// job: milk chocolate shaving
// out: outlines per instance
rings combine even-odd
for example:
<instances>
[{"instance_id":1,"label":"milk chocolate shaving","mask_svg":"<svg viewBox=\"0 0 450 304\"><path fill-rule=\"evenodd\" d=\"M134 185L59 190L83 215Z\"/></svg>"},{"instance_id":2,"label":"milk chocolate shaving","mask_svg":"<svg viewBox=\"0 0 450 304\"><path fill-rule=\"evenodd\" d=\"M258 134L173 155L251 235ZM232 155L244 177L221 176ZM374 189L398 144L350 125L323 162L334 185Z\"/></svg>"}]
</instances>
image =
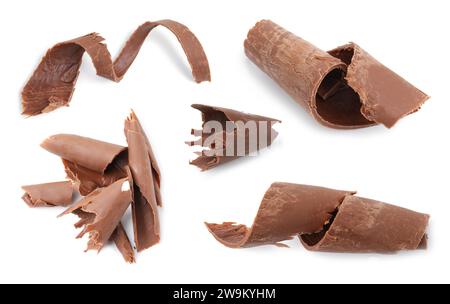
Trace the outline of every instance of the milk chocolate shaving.
<instances>
[{"instance_id":1,"label":"milk chocolate shaving","mask_svg":"<svg viewBox=\"0 0 450 304\"><path fill-rule=\"evenodd\" d=\"M125 229L122 224L123 223L119 223L119 224L113 233L111 237L111 239L115 244L117 248L121 253L125 261L131 264L135 263L136 262L135 255L133 248L127 234Z\"/></svg>"},{"instance_id":2,"label":"milk chocolate shaving","mask_svg":"<svg viewBox=\"0 0 450 304\"><path fill-rule=\"evenodd\" d=\"M162 205L160 194L160 177L159 170L148 139L136 115L133 111L130 116L125 122L125 133L128 144L129 156L130 179L133 192L133 198L132 211L134 227L136 248L139 252L148 248L159 242L160 238L160 231L157 207Z\"/></svg>"},{"instance_id":3,"label":"milk chocolate shaving","mask_svg":"<svg viewBox=\"0 0 450 304\"><path fill-rule=\"evenodd\" d=\"M23 186L22 188L25 192L22 198L28 206L32 208L37 207L46 207L63 206L67 206L72 203L73 193L73 184L69 181L65 181L63 182L47 183L43 184Z\"/></svg>"},{"instance_id":4,"label":"milk chocolate shaving","mask_svg":"<svg viewBox=\"0 0 450 304\"><path fill-rule=\"evenodd\" d=\"M198 158L190 162L190 164L199 167L203 172L236 159L242 156L248 155L271 145L273 141L277 138L278 132L273 129L273 125L281 121L272 118L240 112L230 109L197 104L192 105L192 107L202 112L202 130L192 130L191 134L200 138L195 141L191 141L185 142L190 146L200 146L208 148L198 153ZM216 122L221 125L221 130L215 129L211 130L204 127L211 122ZM250 133L249 129L244 129L252 123L256 126L255 138L250 138ZM245 146L243 151L238 152L239 142L243 142ZM231 130L227 128L227 122L233 122L233 127ZM259 122L267 123L265 125Z\"/></svg>"},{"instance_id":5,"label":"milk chocolate shaving","mask_svg":"<svg viewBox=\"0 0 450 304\"><path fill-rule=\"evenodd\" d=\"M327 53L272 22L264 20L257 23L249 32L245 44L245 51L250 60L277 82L290 96L311 113L316 120L327 127L346 129L366 127L380 123L390 128L400 119L418 110L429 97L379 62L357 45L353 43L340 47Z\"/></svg>"},{"instance_id":6,"label":"milk chocolate shaving","mask_svg":"<svg viewBox=\"0 0 450 304\"><path fill-rule=\"evenodd\" d=\"M112 236L114 232L119 225L122 218L132 201L132 195L129 180L126 178L120 180L105 188L100 188L96 190L72 207L66 210L61 216L72 213L78 215L81 220L74 227L83 229L77 238L82 238L85 234L89 235L87 250L95 250L100 251L107 242ZM121 236L115 235L116 239Z\"/></svg>"},{"instance_id":7,"label":"milk chocolate shaving","mask_svg":"<svg viewBox=\"0 0 450 304\"><path fill-rule=\"evenodd\" d=\"M210 73L208 61L201 44L192 32L184 25L171 20L163 20L154 22L147 22L140 26L131 36L114 62L106 46L102 37L95 33L57 44L49 50L22 91L22 98L23 114L31 116L52 111L62 106L67 106L71 99L79 73L83 55L86 51L91 58L98 75L116 82L121 80L137 56L146 38L155 27L162 26L170 30L176 37L182 46L191 67L193 76L196 82L210 81Z\"/></svg>"},{"instance_id":8,"label":"milk chocolate shaving","mask_svg":"<svg viewBox=\"0 0 450 304\"><path fill-rule=\"evenodd\" d=\"M253 226L249 228L243 225L228 222L221 224L207 224L208 229L218 241L231 248L250 247L269 244L283 246L280 242L291 239L295 236L299 236L303 244L307 249L316 251L360 253L388 253L403 250L414 250L426 247L426 230L429 219L428 215L419 213L384 203L354 196L355 192L334 190L325 188L285 183L275 183L269 189L264 197Z\"/></svg>"},{"instance_id":9,"label":"milk chocolate shaving","mask_svg":"<svg viewBox=\"0 0 450 304\"><path fill-rule=\"evenodd\" d=\"M96 189L108 186L118 180L127 176L124 167L127 161L127 148L120 146L93 139L74 135L64 134L60 134L49 137L40 145L48 151L61 157L68 177L74 181L78 186L80 194L87 195Z\"/></svg>"}]
</instances>

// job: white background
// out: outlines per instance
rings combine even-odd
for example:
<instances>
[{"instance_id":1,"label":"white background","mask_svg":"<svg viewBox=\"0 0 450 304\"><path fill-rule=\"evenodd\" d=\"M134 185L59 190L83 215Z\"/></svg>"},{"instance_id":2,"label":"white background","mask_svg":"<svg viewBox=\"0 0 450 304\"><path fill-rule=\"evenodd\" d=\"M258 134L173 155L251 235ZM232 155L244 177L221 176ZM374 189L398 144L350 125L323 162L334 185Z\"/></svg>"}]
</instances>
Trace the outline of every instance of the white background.
<instances>
[{"instance_id":1,"label":"white background","mask_svg":"<svg viewBox=\"0 0 450 304\"><path fill-rule=\"evenodd\" d=\"M450 107L449 98L449 10L447 1L151 1L93 1L85 2L41 1L4 1L0 4L1 46L0 98L1 106L1 219L0 282L81 282L214 283L449 282L449 157L448 138ZM61 209L29 209L21 200L21 185L61 180L65 175L59 158L44 151L39 145L47 136L58 133L74 133L125 145L123 122L131 107L137 112L150 138L163 174L162 243L139 255L136 265L126 265L112 244L99 253L84 253L86 240L75 240L74 217L56 219ZM243 42L249 29L262 18L270 19L326 50L353 40L381 61L432 97L418 113L404 119L390 131L381 126L353 131L336 131L320 126L244 56ZM359 191L359 195L373 198L431 214L429 250L387 255L324 254L307 252L296 240L288 242L291 248L264 247L241 250L228 249L215 241L205 228L203 222L235 221L251 225L264 192L273 181L283 181ZM157 29L151 35L123 81L117 84L96 76L90 60L86 57L71 105L47 115L26 119L20 116L20 91L46 50L54 44L95 31L105 36L112 55L116 55L131 32L144 21L170 18L187 24L201 41L209 58L213 82L198 85L192 80L189 67L181 48L171 33L164 29ZM212 104L281 119L283 123L277 126L280 136L271 149L256 157L240 160L204 174L187 162L195 156L183 141L189 139L190 127L200 127L200 114L189 106L193 103Z\"/></svg>"}]
</instances>

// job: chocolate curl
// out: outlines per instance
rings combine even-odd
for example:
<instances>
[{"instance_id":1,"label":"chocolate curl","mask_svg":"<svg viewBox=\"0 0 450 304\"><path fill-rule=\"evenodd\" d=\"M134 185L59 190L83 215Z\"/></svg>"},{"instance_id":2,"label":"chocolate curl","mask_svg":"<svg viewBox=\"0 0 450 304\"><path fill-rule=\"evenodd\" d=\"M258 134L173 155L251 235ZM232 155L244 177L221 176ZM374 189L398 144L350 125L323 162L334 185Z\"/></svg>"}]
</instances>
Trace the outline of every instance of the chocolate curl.
<instances>
[{"instance_id":1,"label":"chocolate curl","mask_svg":"<svg viewBox=\"0 0 450 304\"><path fill-rule=\"evenodd\" d=\"M120 153L127 149L124 147L85 137L74 135L64 134L60 134L49 137L41 145L41 147L54 154L59 156L63 159L67 160L99 173L103 173L106 169Z\"/></svg>"},{"instance_id":2,"label":"chocolate curl","mask_svg":"<svg viewBox=\"0 0 450 304\"><path fill-rule=\"evenodd\" d=\"M22 91L23 115L31 116L52 111L62 106L67 106L71 100L79 73L83 55L86 51L91 58L98 75L116 82L121 80L135 59L149 33L157 26L163 26L174 34L182 46L191 67L193 76L196 82L210 81L210 71L208 61L201 44L192 32L184 25L171 20L163 20L154 22L147 22L140 26L131 36L114 63L102 37L94 33L58 44L49 50Z\"/></svg>"},{"instance_id":3,"label":"chocolate curl","mask_svg":"<svg viewBox=\"0 0 450 304\"><path fill-rule=\"evenodd\" d=\"M49 137L41 144L42 148L62 158L65 170L69 178L75 182L78 186L80 194L87 195L96 189L106 187L110 185L114 182L127 176L124 167L127 161L127 148L120 146L93 139L74 135L64 134L60 134Z\"/></svg>"},{"instance_id":4,"label":"chocolate curl","mask_svg":"<svg viewBox=\"0 0 450 304\"><path fill-rule=\"evenodd\" d=\"M23 186L22 188L25 192L22 198L28 206L32 208L39 207L44 207L67 206L72 203L73 195L73 187L72 182L68 181L63 182L47 183L43 184Z\"/></svg>"},{"instance_id":5,"label":"chocolate curl","mask_svg":"<svg viewBox=\"0 0 450 304\"><path fill-rule=\"evenodd\" d=\"M129 131L136 132L142 135L145 141L146 147L152 170L152 174L155 194L158 206L162 207L162 202L160 190L161 186L161 172L154 153L149 140L137 116L133 110L128 120L126 120L125 125L125 130L126 134Z\"/></svg>"},{"instance_id":6,"label":"chocolate curl","mask_svg":"<svg viewBox=\"0 0 450 304\"><path fill-rule=\"evenodd\" d=\"M252 228L232 223L216 224L207 224L207 227L217 240L227 246L235 248L242 247L250 247L268 244L274 245L286 240L290 240L301 232L307 232L311 233L321 231L325 223L331 219L333 213L347 195L354 192L327 189L319 187L282 183L275 183L269 188L264 197Z\"/></svg>"},{"instance_id":7,"label":"chocolate curl","mask_svg":"<svg viewBox=\"0 0 450 304\"><path fill-rule=\"evenodd\" d=\"M354 43L338 48L327 53L281 27L269 20L259 21L249 32L244 44L246 56L280 85L288 94L308 111L320 123L328 127L340 129L350 129L366 127L380 123L390 128L401 118L418 110L429 97L383 65Z\"/></svg>"},{"instance_id":8,"label":"chocolate curl","mask_svg":"<svg viewBox=\"0 0 450 304\"><path fill-rule=\"evenodd\" d=\"M389 253L404 250L426 249L426 244L427 240L426 229L428 225L429 215L423 214L374 200L352 196L347 196L339 208L333 219L329 224L325 225L322 231L311 235L301 235L300 238L302 243L308 250L326 252L363 253L370 253L374 252L383 253Z\"/></svg>"},{"instance_id":9,"label":"chocolate curl","mask_svg":"<svg viewBox=\"0 0 450 304\"><path fill-rule=\"evenodd\" d=\"M198 167L203 171L208 170L243 156L238 154L238 143L241 142L245 144L245 150L243 154L248 155L271 145L273 141L277 138L278 132L273 129L273 125L280 122L279 120L267 117L235 111L235 110L198 104L191 105L202 113L202 130L191 130L191 134L199 138L194 141L186 141L187 146L200 146L208 148L200 153L198 158L189 163ZM251 145L250 131L245 129L247 123L255 123L257 140L255 141L255 145ZM211 122L216 122L221 126L221 130L206 130L205 126ZM233 122L233 130L227 130L227 122ZM261 122L267 123L266 128L261 130ZM261 142L262 136L266 136L265 141Z\"/></svg>"},{"instance_id":10,"label":"chocolate curl","mask_svg":"<svg viewBox=\"0 0 450 304\"><path fill-rule=\"evenodd\" d=\"M133 218L136 248L140 252L158 243L160 239L160 228L157 207L162 205L160 193L160 177L159 170L148 139L136 115L133 111L125 123L125 134L129 148L129 172L128 174L130 178L133 196L132 212Z\"/></svg>"},{"instance_id":11,"label":"chocolate curl","mask_svg":"<svg viewBox=\"0 0 450 304\"><path fill-rule=\"evenodd\" d=\"M105 188L99 188L83 199L78 203L64 212L60 216L66 215L72 213L78 215L81 220L75 224L75 228L84 228L77 238L82 238L85 234L89 234L89 238L87 250L95 250L100 251L107 242L112 236L114 232L119 225L122 218L132 201L132 195L129 180L126 178L120 180ZM116 239L121 236L115 235Z\"/></svg>"},{"instance_id":12,"label":"chocolate curl","mask_svg":"<svg viewBox=\"0 0 450 304\"><path fill-rule=\"evenodd\" d=\"M262 245L270 245L286 246L280 242L291 239L295 236L299 236L303 244L308 250L334 252L367 253L371 252L380 253L388 253L403 250L412 250L424 248L426 244L426 230L430 216L391 205L371 200L354 196L355 192L343 191L311 186L282 183L275 183L269 189L264 197L252 228L237 224L228 222L221 224L206 224L209 230L217 240L226 246L233 248L250 247Z\"/></svg>"}]
</instances>

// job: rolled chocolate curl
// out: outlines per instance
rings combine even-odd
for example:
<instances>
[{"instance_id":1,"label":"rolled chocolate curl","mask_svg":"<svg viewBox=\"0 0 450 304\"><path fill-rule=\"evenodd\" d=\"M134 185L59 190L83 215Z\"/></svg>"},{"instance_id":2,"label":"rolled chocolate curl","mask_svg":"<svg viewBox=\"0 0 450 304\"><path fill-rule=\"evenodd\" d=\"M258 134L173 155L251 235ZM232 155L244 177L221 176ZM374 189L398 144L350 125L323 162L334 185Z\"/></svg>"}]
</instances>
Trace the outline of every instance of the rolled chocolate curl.
<instances>
[{"instance_id":1,"label":"rolled chocolate curl","mask_svg":"<svg viewBox=\"0 0 450 304\"><path fill-rule=\"evenodd\" d=\"M62 158L67 175L71 179L78 185L79 191L82 195L87 195L96 189L105 187L110 185L116 181L127 176L124 167L127 161L127 149L128 148L81 136L66 134L60 134L49 137L41 145L42 148Z\"/></svg>"},{"instance_id":2,"label":"rolled chocolate curl","mask_svg":"<svg viewBox=\"0 0 450 304\"><path fill-rule=\"evenodd\" d=\"M68 181L64 181L62 182L48 183L42 184L23 186L22 188L25 192L22 198L28 206L32 208L39 207L44 207L67 206L72 203L73 195L73 187L72 182Z\"/></svg>"},{"instance_id":3,"label":"rolled chocolate curl","mask_svg":"<svg viewBox=\"0 0 450 304\"><path fill-rule=\"evenodd\" d=\"M192 70L193 76L196 82L210 81L210 71L208 61L201 44L194 34L184 25L172 20L162 20L154 22L147 22L140 26L131 36L114 62L102 37L95 33L57 44L49 50L22 91L22 98L23 114L29 116L36 115L52 111L60 107L68 105L73 94L79 73L83 55L86 51L91 58L98 75L116 82L121 80L137 56L146 38L155 27L162 26L171 31L179 41L186 55Z\"/></svg>"},{"instance_id":4,"label":"rolled chocolate curl","mask_svg":"<svg viewBox=\"0 0 450 304\"><path fill-rule=\"evenodd\" d=\"M426 230L430 216L384 203L354 196L355 192L343 191L311 186L285 183L274 183L265 194L252 228L230 222L226 222L222 224L206 224L208 229L218 241L227 246L233 248L252 247L262 245L270 245L285 246L282 242L299 236L306 249L314 251L358 253L389 253L404 250L412 250L425 248L427 239Z\"/></svg>"},{"instance_id":5,"label":"rolled chocolate curl","mask_svg":"<svg viewBox=\"0 0 450 304\"><path fill-rule=\"evenodd\" d=\"M125 122L125 135L128 143L129 155L129 174L133 196L132 210L136 247L138 252L142 251L158 243L160 239L160 228L157 208L162 205L160 193L160 176L159 169L148 139L135 113L133 111Z\"/></svg>"},{"instance_id":6,"label":"rolled chocolate curl","mask_svg":"<svg viewBox=\"0 0 450 304\"><path fill-rule=\"evenodd\" d=\"M281 86L291 97L301 105L320 123L328 127L340 129L351 129L371 126L380 123L389 128L395 125L397 121L407 115L417 111L429 97L375 59L360 47L353 43L338 48L327 53L269 20L259 21L249 32L244 44L245 52L249 59Z\"/></svg>"},{"instance_id":7,"label":"rolled chocolate curl","mask_svg":"<svg viewBox=\"0 0 450 304\"><path fill-rule=\"evenodd\" d=\"M105 188L99 188L60 215L63 216L71 213L75 214L80 218L79 222L75 224L75 228L84 228L77 238L82 238L85 234L89 235L87 250L95 250L100 251L111 237L116 229L120 224L122 218L132 201L132 195L129 180L126 178L120 180ZM115 236L116 239L121 236Z\"/></svg>"},{"instance_id":8,"label":"rolled chocolate curl","mask_svg":"<svg viewBox=\"0 0 450 304\"><path fill-rule=\"evenodd\" d=\"M277 131L273 129L273 125L282 121L276 119L252 114L245 113L230 109L219 107L197 104L191 106L202 113L202 130L192 130L192 135L200 138L194 141L187 141L186 144L190 146L200 146L208 149L197 153L198 157L189 163L195 165L203 171L205 171L239 158L239 157L246 156L265 148L271 145L278 135ZM220 130L215 129L211 130L205 126L212 122L216 123ZM251 134L250 130L245 128L254 126L254 134ZM232 123L232 130L228 130L227 123ZM242 151L239 151L239 143L243 143ZM253 136L257 138L249 138Z\"/></svg>"},{"instance_id":9,"label":"rolled chocolate curl","mask_svg":"<svg viewBox=\"0 0 450 304\"><path fill-rule=\"evenodd\" d=\"M61 157L61 158L72 162L99 173L103 173L106 169L113 161L116 156L126 150L126 148L118 145L112 144L81 136L66 134L58 134L60 135L55 135L48 138L41 144L41 147L50 152Z\"/></svg>"}]
</instances>

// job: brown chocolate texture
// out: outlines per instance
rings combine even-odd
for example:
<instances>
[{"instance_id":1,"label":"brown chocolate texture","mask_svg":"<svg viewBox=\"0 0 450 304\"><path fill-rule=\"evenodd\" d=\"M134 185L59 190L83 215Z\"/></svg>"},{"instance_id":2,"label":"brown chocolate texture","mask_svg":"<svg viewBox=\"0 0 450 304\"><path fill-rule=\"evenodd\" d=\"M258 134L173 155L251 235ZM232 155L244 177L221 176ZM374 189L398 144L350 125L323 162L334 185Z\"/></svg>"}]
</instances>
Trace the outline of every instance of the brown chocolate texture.
<instances>
[{"instance_id":1,"label":"brown chocolate texture","mask_svg":"<svg viewBox=\"0 0 450 304\"><path fill-rule=\"evenodd\" d=\"M199 167L203 172L236 159L240 157L248 155L271 145L278 135L277 131L273 129L273 125L282 121L276 119L252 114L245 113L225 108L196 104L191 106L202 113L202 130L192 130L190 134L200 138L194 141L185 142L190 146L200 146L207 149L196 153L199 156L189 164ZM221 128L221 130L206 128L206 125L212 122L216 122ZM250 138L251 132L245 128L249 123L255 126L254 138ZM243 143L242 152L238 153L239 142ZM227 130L227 122L232 124L232 130ZM251 140L254 140L254 144L251 144Z\"/></svg>"},{"instance_id":2,"label":"brown chocolate texture","mask_svg":"<svg viewBox=\"0 0 450 304\"><path fill-rule=\"evenodd\" d=\"M122 178L127 176L125 170L126 162L127 148L97 140L80 136L67 134L60 134L49 137L41 144L42 148L52 153L61 157L68 177L74 181L78 186L80 194L87 195L96 189L108 186L114 182Z\"/></svg>"},{"instance_id":3,"label":"brown chocolate texture","mask_svg":"<svg viewBox=\"0 0 450 304\"><path fill-rule=\"evenodd\" d=\"M45 140L41 145L46 150L61 157L68 177L77 185L80 193L84 198L63 213L63 215L71 213L78 215L81 219L74 227L83 229L78 237L82 237L87 234L89 238L87 250L101 250L109 241L113 241L125 260L130 263L135 263L135 256L133 247L121 222L126 211L131 205L135 244L138 253L158 243L160 239L160 229L158 213L158 207L162 206L161 189L161 173L149 140L135 113L133 111L130 116L126 119L124 131L128 147L121 146L81 136L66 134L54 135ZM66 184L28 186L23 188L27 192L23 199L29 204L36 205L60 205L67 204ZM72 193L72 182L67 182Z\"/></svg>"},{"instance_id":4,"label":"brown chocolate texture","mask_svg":"<svg viewBox=\"0 0 450 304\"><path fill-rule=\"evenodd\" d=\"M73 185L71 181L65 181L63 182L47 183L43 184L23 186L22 188L25 192L22 198L28 206L32 208L37 207L46 207L63 206L67 206L72 203L73 195Z\"/></svg>"},{"instance_id":5,"label":"brown chocolate texture","mask_svg":"<svg viewBox=\"0 0 450 304\"><path fill-rule=\"evenodd\" d=\"M252 228L229 222L221 224L206 224L209 230L217 240L226 246L233 248L250 247L262 245L272 245L285 246L282 242L298 236L306 249L314 251L358 253L390 253L402 250L423 249L426 245L427 236L426 231L429 219L428 215L416 212L381 202L355 196L355 192L336 190L312 186L283 183L274 183L265 194Z\"/></svg>"},{"instance_id":6,"label":"brown chocolate texture","mask_svg":"<svg viewBox=\"0 0 450 304\"><path fill-rule=\"evenodd\" d=\"M160 193L160 172L152 151L151 147L140 123L134 112L133 112L125 122L125 134L129 148L129 174L131 177L131 185L133 193L133 198L132 211L134 227L136 247L139 252L148 248L158 243L160 239L160 231L157 207L162 205Z\"/></svg>"},{"instance_id":7,"label":"brown chocolate texture","mask_svg":"<svg viewBox=\"0 0 450 304\"><path fill-rule=\"evenodd\" d=\"M23 115L31 116L52 111L60 107L68 105L73 94L79 73L83 55L85 51L91 58L98 75L116 82L121 80L137 56L146 38L155 27L162 26L171 31L179 41L186 55L192 70L193 76L196 82L210 81L210 71L208 61L201 44L194 34L183 24L170 20L163 20L154 22L147 22L142 25L133 33L114 62L102 37L95 33L57 44L49 50L22 91Z\"/></svg>"},{"instance_id":8,"label":"brown chocolate texture","mask_svg":"<svg viewBox=\"0 0 450 304\"><path fill-rule=\"evenodd\" d=\"M320 123L328 127L342 129L350 129L366 127L381 123L390 129L402 118L418 110L429 97L375 59L360 47L353 43L340 47L329 52L325 52L301 38L296 36L269 20L259 21L249 32L244 44L246 56L275 81L296 101L301 105Z\"/></svg>"}]
</instances>

